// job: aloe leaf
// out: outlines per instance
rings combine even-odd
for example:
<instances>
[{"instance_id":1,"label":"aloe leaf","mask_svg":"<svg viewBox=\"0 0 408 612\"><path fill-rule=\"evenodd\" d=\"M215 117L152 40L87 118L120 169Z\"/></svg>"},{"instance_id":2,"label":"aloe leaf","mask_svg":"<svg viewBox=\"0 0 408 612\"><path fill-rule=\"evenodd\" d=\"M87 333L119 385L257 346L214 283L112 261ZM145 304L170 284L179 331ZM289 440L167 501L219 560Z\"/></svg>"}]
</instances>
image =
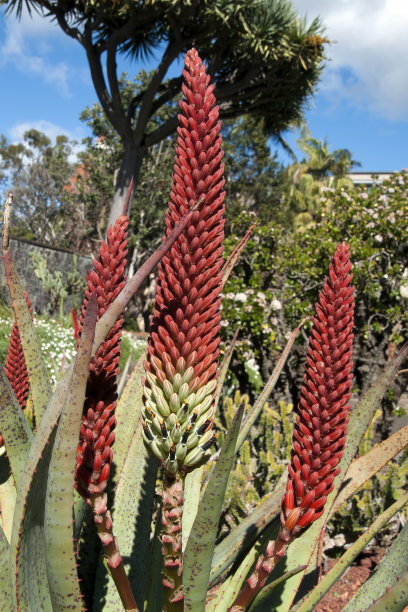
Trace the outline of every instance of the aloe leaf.
<instances>
[{"instance_id":1,"label":"aloe leaf","mask_svg":"<svg viewBox=\"0 0 408 612\"><path fill-rule=\"evenodd\" d=\"M16 489L13 477L10 473L10 463L6 453L4 452L0 457L0 523L4 534L9 542L11 538L12 522L16 498Z\"/></svg>"},{"instance_id":2,"label":"aloe leaf","mask_svg":"<svg viewBox=\"0 0 408 612\"><path fill-rule=\"evenodd\" d=\"M403 597L397 601L404 601L402 608L380 608L386 610L402 609L408 603L407 572L408 524L407 522L404 527L391 546L373 573L345 607L343 612L351 612L355 610L363 610L370 609L369 606L374 603L378 604L377 599L382 597L387 589L391 589L397 580L405 584L405 592ZM407 493L383 513L391 516L403 507L408 501L408 493ZM378 606L376 609L381 610ZM392 512L393 508L397 508ZM375 523L380 519L376 519Z\"/></svg>"},{"instance_id":3,"label":"aloe leaf","mask_svg":"<svg viewBox=\"0 0 408 612\"><path fill-rule=\"evenodd\" d=\"M250 612L256 609L260 612L262 610L270 609L263 606L270 604L266 603L270 600L272 593L276 588L280 584L284 582L290 578L304 571L308 567L304 565L300 565L295 568L284 573L273 581L268 583L260 592L257 596L254 604L249 607Z\"/></svg>"},{"instance_id":4,"label":"aloe leaf","mask_svg":"<svg viewBox=\"0 0 408 612\"><path fill-rule=\"evenodd\" d=\"M219 520L227 484L234 458L235 447L245 402L241 402L240 406L237 410L225 439L219 456L200 503L200 510L195 519L184 555L184 570L183 577L185 601L185 610L191 610L199 612L204 610L208 583Z\"/></svg>"},{"instance_id":5,"label":"aloe leaf","mask_svg":"<svg viewBox=\"0 0 408 612\"><path fill-rule=\"evenodd\" d=\"M219 589L215 598L211 600L206 608L206 612L219 612L228 610L236 598L247 576L250 575L250 571L253 567L262 548L270 538L274 539L277 535L279 529L279 525L273 523L264 533L260 542L257 542L249 551L233 574L223 581Z\"/></svg>"},{"instance_id":6,"label":"aloe leaf","mask_svg":"<svg viewBox=\"0 0 408 612\"><path fill-rule=\"evenodd\" d=\"M145 612L163 612L164 600L162 582L162 558L160 537L161 529L161 505L158 509L156 519L154 532L151 547L149 561L147 587L145 597L145 603L144 608Z\"/></svg>"},{"instance_id":7,"label":"aloe leaf","mask_svg":"<svg viewBox=\"0 0 408 612\"><path fill-rule=\"evenodd\" d=\"M390 520L397 512L399 512L408 501L408 493L407 493L381 514L366 530L347 550L337 562L333 568L327 573L309 595L295 608L296 612L305 612L312 611L317 604L328 591L331 587L341 576L370 541ZM383 559L391 584L394 582L396 571L395 563L390 565ZM358 606L350 609L366 609L367 603L367 597L364 601L359 599ZM372 592L372 588L364 585L360 589L371 596ZM372 601L379 595L373 595ZM406 537L405 548L408 542ZM405 563L402 569L407 568ZM355 597L360 598L360 593Z\"/></svg>"},{"instance_id":8,"label":"aloe leaf","mask_svg":"<svg viewBox=\"0 0 408 612\"><path fill-rule=\"evenodd\" d=\"M13 308L18 327L29 379L31 394L37 426L42 418L51 396L51 389L44 361L42 357L41 350L28 307L21 287L14 260L11 249L9 249L3 256L6 276Z\"/></svg>"},{"instance_id":9,"label":"aloe leaf","mask_svg":"<svg viewBox=\"0 0 408 612\"><path fill-rule=\"evenodd\" d=\"M336 512L345 500L352 496L364 483L386 465L386 463L392 459L408 445L408 425L407 425L373 448L367 453L352 462L345 476L345 485L340 492L336 500L332 510L332 515Z\"/></svg>"},{"instance_id":10,"label":"aloe leaf","mask_svg":"<svg viewBox=\"0 0 408 612\"><path fill-rule=\"evenodd\" d=\"M73 363L58 385L47 409L47 417L41 421L30 449L22 476L15 507L11 540L10 545L10 563L13 591L16 595L16 608L31 610L48 610L52 607L48 585L48 577L46 569L44 542L44 514L45 494L48 475L48 467L55 435L56 426L70 389Z\"/></svg>"},{"instance_id":11,"label":"aloe leaf","mask_svg":"<svg viewBox=\"0 0 408 612\"><path fill-rule=\"evenodd\" d=\"M112 472L115 476L115 480L119 478L135 431L136 431L141 414L143 390L141 382L141 378L144 373L144 368L143 363L146 357L146 349L139 358L130 376L118 401L115 412L116 419L115 438L115 442L113 450Z\"/></svg>"},{"instance_id":12,"label":"aloe leaf","mask_svg":"<svg viewBox=\"0 0 408 612\"><path fill-rule=\"evenodd\" d=\"M184 498L184 508L182 520L182 548L184 552L197 512L201 495L204 468L203 466L186 475L185 481ZM231 343L226 352L218 373L216 391L214 401L214 409L217 410L222 390L237 338L239 329L237 329Z\"/></svg>"},{"instance_id":13,"label":"aloe leaf","mask_svg":"<svg viewBox=\"0 0 408 612\"><path fill-rule=\"evenodd\" d=\"M204 465L187 474L185 481L184 496L184 506L182 520L182 550L185 550L198 509L200 501Z\"/></svg>"},{"instance_id":14,"label":"aloe leaf","mask_svg":"<svg viewBox=\"0 0 408 612\"><path fill-rule=\"evenodd\" d=\"M319 540L321 532L327 520L346 473L357 451L362 438L378 407L381 400L396 374L401 364L408 355L408 342L402 348L387 365L375 383L366 393L351 413L345 450L341 461L339 465L341 472L334 482L334 488L327 499L323 515L309 527L305 533L294 540L289 547L285 558L275 569L270 576L272 580L285 571L289 571L300 565L308 565ZM301 583L304 573L302 572L285 581L273 594L273 598L277 597L280 603L274 607L275 612L287 612L292 609L292 604ZM272 599L269 605L273 605Z\"/></svg>"},{"instance_id":15,"label":"aloe leaf","mask_svg":"<svg viewBox=\"0 0 408 612\"><path fill-rule=\"evenodd\" d=\"M0 527L0 600L3 610L13 610L12 584L11 584L9 568L9 545L6 537L2 529Z\"/></svg>"},{"instance_id":16,"label":"aloe leaf","mask_svg":"<svg viewBox=\"0 0 408 612\"><path fill-rule=\"evenodd\" d=\"M404 612L408 603L408 571L406 571L404 575L400 578L378 599L370 606L366 610L366 612Z\"/></svg>"},{"instance_id":17,"label":"aloe leaf","mask_svg":"<svg viewBox=\"0 0 408 612\"><path fill-rule=\"evenodd\" d=\"M73 541L73 497L75 467L86 388L97 313L97 304L96 295L92 294L89 300L79 345L73 368L73 374L68 397L61 415L53 448L47 485L44 520L47 567L52 603L55 610L82 610L82 599L79 587Z\"/></svg>"},{"instance_id":18,"label":"aloe leaf","mask_svg":"<svg viewBox=\"0 0 408 612\"><path fill-rule=\"evenodd\" d=\"M241 253L249 239L254 228L256 224L253 224L249 229L242 240L238 244L234 249L228 259L225 263L222 270L223 274L222 284L224 286L228 279Z\"/></svg>"},{"instance_id":19,"label":"aloe leaf","mask_svg":"<svg viewBox=\"0 0 408 612\"><path fill-rule=\"evenodd\" d=\"M218 406L224 384L232 356L235 346L239 331L239 327L235 333L231 343L227 350L219 370L217 380L217 384L215 396L214 401L215 411L217 411Z\"/></svg>"},{"instance_id":20,"label":"aloe leaf","mask_svg":"<svg viewBox=\"0 0 408 612\"><path fill-rule=\"evenodd\" d=\"M147 577L147 565L146 560L149 556L151 523L156 479L158 466L156 459L150 456L144 446L141 427L139 427L133 437L122 469L117 483L113 515L113 526L114 534L117 538L120 551L134 596L140 609L143 609ZM109 575L103 606L104 612L121 610L121 600L114 582ZM101 563L98 567L95 589L95 594L99 597L101 586L106 579L106 568Z\"/></svg>"},{"instance_id":21,"label":"aloe leaf","mask_svg":"<svg viewBox=\"0 0 408 612\"><path fill-rule=\"evenodd\" d=\"M273 520L280 512L281 501L286 489L286 483L287 471L285 471L284 478L280 479L274 491L253 510L251 514L240 522L216 547L214 552L210 576L210 586L214 585L220 577L244 550L250 548Z\"/></svg>"},{"instance_id":22,"label":"aloe leaf","mask_svg":"<svg viewBox=\"0 0 408 612\"><path fill-rule=\"evenodd\" d=\"M271 376L267 382L262 392L255 403L247 414L245 420L242 425L238 438L235 452L238 453L249 432L254 425L262 410L267 400L274 388L289 354L298 333L304 322L303 320L299 326L295 328L290 337L281 356L278 361Z\"/></svg>"},{"instance_id":23,"label":"aloe leaf","mask_svg":"<svg viewBox=\"0 0 408 612\"><path fill-rule=\"evenodd\" d=\"M19 487L27 458L34 437L26 418L21 409L2 367L0 365L0 431L3 437L12 472L17 488Z\"/></svg>"}]
</instances>

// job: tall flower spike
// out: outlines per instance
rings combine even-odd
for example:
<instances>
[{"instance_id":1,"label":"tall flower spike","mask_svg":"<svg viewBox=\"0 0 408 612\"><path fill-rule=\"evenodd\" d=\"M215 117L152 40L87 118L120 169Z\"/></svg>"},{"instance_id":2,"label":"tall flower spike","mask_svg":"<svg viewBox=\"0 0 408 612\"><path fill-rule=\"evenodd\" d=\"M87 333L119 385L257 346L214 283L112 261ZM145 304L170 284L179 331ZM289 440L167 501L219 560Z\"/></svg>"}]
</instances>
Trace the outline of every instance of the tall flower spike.
<instances>
[{"instance_id":1,"label":"tall flower spike","mask_svg":"<svg viewBox=\"0 0 408 612\"><path fill-rule=\"evenodd\" d=\"M245 609L264 585L271 570L284 555L287 547L294 537L322 515L328 494L333 490L333 481L340 471L338 465L344 452L349 416L352 380L352 356L354 305L354 288L351 284L352 279L349 246L342 242L337 247L329 267L329 276L326 280L317 305L306 358L306 365L293 435L293 444L286 492L281 503L281 524L277 541L269 543L265 554L259 558L254 572L245 584L231 610L236 611Z\"/></svg>"},{"instance_id":2,"label":"tall flower spike","mask_svg":"<svg viewBox=\"0 0 408 612\"><path fill-rule=\"evenodd\" d=\"M20 406L23 411L26 407L29 391L29 381L19 332L17 322L15 320L11 332L7 355L4 367L4 370ZM24 294L31 316L32 312L31 304L26 292ZM3 439L0 432L0 446L3 446Z\"/></svg>"},{"instance_id":3,"label":"tall flower spike","mask_svg":"<svg viewBox=\"0 0 408 612\"><path fill-rule=\"evenodd\" d=\"M200 200L200 205L193 215L190 226L183 232L159 264L154 311L150 332L144 387L143 435L146 445L159 461L169 477L187 473L207 460L208 450L215 438L212 430L213 408L213 396L215 391L219 350L220 313L224 227L224 185L219 114L208 76L196 50L192 49L186 54L182 90L185 98L180 102L182 112L179 116L178 138L168 212L166 216L165 238L169 234L181 217Z\"/></svg>"},{"instance_id":4,"label":"tall flower spike","mask_svg":"<svg viewBox=\"0 0 408 612\"><path fill-rule=\"evenodd\" d=\"M4 368L5 372L22 410L26 408L29 390L29 383L25 360L18 328L17 321L14 321L11 333L7 355ZM26 292L24 294L31 316L32 312L31 304Z\"/></svg>"},{"instance_id":5,"label":"tall flower spike","mask_svg":"<svg viewBox=\"0 0 408 612\"><path fill-rule=\"evenodd\" d=\"M326 280L317 305L307 353L304 380L301 390L297 419L293 434L293 443L286 494L282 499L280 537L284 540L305 528L322 515L328 494L332 491L334 478L340 471L338 465L344 452L349 416L352 380L352 355L354 307L354 289L351 283L352 278L348 244L342 243L337 246L329 268L329 276Z\"/></svg>"},{"instance_id":6,"label":"tall flower spike","mask_svg":"<svg viewBox=\"0 0 408 612\"><path fill-rule=\"evenodd\" d=\"M123 320L121 316L111 330L91 361L83 413L77 457L75 484L77 491L89 502L92 496L103 493L107 483L112 457L111 447L114 441L115 413L117 398L117 376L119 372L120 346ZM115 299L125 285L125 273L127 246L128 216L122 215L117 220L114 226L109 228L106 243L102 241L98 259L94 261L93 271L87 274L87 288L78 327L77 340L79 344L87 304L91 293L97 293L97 321L101 317Z\"/></svg>"}]
</instances>

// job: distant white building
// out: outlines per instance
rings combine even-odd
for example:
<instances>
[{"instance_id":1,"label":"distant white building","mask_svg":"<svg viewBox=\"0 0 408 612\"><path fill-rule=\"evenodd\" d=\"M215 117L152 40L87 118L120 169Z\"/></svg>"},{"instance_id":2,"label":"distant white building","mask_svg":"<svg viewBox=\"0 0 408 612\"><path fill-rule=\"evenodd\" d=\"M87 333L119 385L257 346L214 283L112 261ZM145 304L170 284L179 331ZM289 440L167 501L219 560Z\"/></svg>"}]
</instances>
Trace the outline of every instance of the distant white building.
<instances>
[{"instance_id":1,"label":"distant white building","mask_svg":"<svg viewBox=\"0 0 408 612\"><path fill-rule=\"evenodd\" d=\"M395 173L392 172L349 172L346 176L356 185L364 185L370 187L375 184L379 184L388 179Z\"/></svg>"}]
</instances>

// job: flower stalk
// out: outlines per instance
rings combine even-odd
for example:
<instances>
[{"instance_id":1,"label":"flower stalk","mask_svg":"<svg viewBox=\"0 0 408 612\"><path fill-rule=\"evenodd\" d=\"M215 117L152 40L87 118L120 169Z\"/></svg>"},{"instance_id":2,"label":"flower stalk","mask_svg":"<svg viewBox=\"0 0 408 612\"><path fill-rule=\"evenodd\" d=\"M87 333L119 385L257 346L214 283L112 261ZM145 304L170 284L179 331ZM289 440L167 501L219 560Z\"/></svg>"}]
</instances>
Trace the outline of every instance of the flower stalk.
<instances>
[{"instance_id":1,"label":"flower stalk","mask_svg":"<svg viewBox=\"0 0 408 612\"><path fill-rule=\"evenodd\" d=\"M268 543L265 553L259 557L254 571L244 585L230 611L247 610L250 604L266 582L272 570L284 556L288 546L297 535L302 532L323 514L327 497L333 489L333 481L340 471L338 466L344 451L349 417L352 379L352 355L354 308L354 289L351 283L352 279L349 246L343 242L337 246L329 267L329 275L325 282L317 305L307 353L304 380L301 389L298 412L293 434L293 442L286 493L281 501L281 524L277 539Z\"/></svg>"}]
</instances>

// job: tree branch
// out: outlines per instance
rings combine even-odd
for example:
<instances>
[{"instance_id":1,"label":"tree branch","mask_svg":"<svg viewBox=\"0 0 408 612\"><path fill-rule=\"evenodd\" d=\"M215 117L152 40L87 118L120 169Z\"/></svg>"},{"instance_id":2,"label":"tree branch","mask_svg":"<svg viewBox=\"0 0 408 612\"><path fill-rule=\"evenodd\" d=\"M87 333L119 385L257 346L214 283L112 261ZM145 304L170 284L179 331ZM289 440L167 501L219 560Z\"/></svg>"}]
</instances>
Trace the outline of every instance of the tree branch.
<instances>
[{"instance_id":1,"label":"tree branch","mask_svg":"<svg viewBox=\"0 0 408 612\"><path fill-rule=\"evenodd\" d=\"M140 109L135 130L136 141L141 142L143 138L147 122L151 115L151 110L154 98L169 67L181 51L181 47L174 42L170 42L167 47L163 55L162 59L153 76L148 87L146 89Z\"/></svg>"},{"instance_id":2,"label":"tree branch","mask_svg":"<svg viewBox=\"0 0 408 612\"><path fill-rule=\"evenodd\" d=\"M174 133L177 127L178 123L177 116L173 116L164 123L159 127L149 134L145 134L144 143L147 148L159 142L163 139Z\"/></svg>"},{"instance_id":3,"label":"tree branch","mask_svg":"<svg viewBox=\"0 0 408 612\"><path fill-rule=\"evenodd\" d=\"M78 28L69 26L65 18L63 11L49 2L44 2L44 7L48 10L50 15L54 15L57 20L59 25L65 34L78 41L83 46L83 35Z\"/></svg>"}]
</instances>

